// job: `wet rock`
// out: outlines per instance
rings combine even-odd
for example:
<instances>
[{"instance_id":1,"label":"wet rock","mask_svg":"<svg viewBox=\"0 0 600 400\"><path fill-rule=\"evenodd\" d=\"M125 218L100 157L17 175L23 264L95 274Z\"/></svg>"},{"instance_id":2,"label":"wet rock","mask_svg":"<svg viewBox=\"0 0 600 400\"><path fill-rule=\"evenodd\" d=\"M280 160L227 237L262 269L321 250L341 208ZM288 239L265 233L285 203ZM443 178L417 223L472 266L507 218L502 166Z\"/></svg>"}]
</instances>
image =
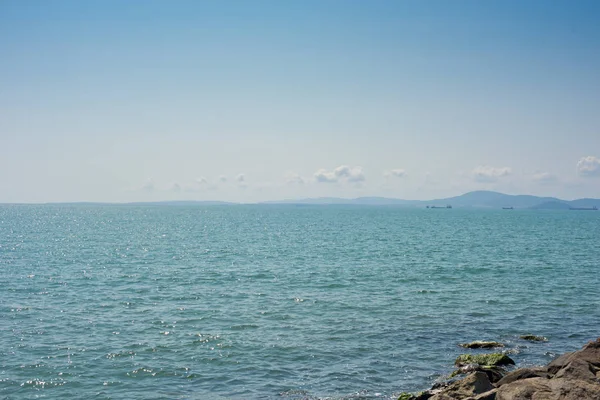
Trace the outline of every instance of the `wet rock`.
<instances>
[{"instance_id":1,"label":"wet rock","mask_svg":"<svg viewBox=\"0 0 600 400\"><path fill-rule=\"evenodd\" d=\"M415 398L415 396L413 394L404 392L400 394L397 400L414 400Z\"/></svg>"},{"instance_id":2,"label":"wet rock","mask_svg":"<svg viewBox=\"0 0 600 400\"><path fill-rule=\"evenodd\" d=\"M476 349L485 348L493 348L504 347L506 346L502 343L494 341L473 341L475 342L465 343L459 344L459 346L466 348Z\"/></svg>"},{"instance_id":3,"label":"wet rock","mask_svg":"<svg viewBox=\"0 0 600 400\"><path fill-rule=\"evenodd\" d=\"M433 395L433 391L429 390L431 391L425 391L417 393L416 394L404 392L400 394L397 400L426 400L430 399Z\"/></svg>"},{"instance_id":4,"label":"wet rock","mask_svg":"<svg viewBox=\"0 0 600 400\"><path fill-rule=\"evenodd\" d=\"M427 400L431 398L435 392L431 391L424 391L415 395L415 396L414 400Z\"/></svg>"},{"instance_id":5,"label":"wet rock","mask_svg":"<svg viewBox=\"0 0 600 400\"><path fill-rule=\"evenodd\" d=\"M579 351L562 355L544 367L518 369L507 374L496 381L496 377L501 376L505 371L497 365L515 364L513 360L501 353L483 354L476 355L466 354L458 357L455 363L461 368L454 374L469 373L465 378L450 383L440 384L430 390L411 397L400 397L399 400L581 400L589 399L600 400L600 337L596 340L587 344ZM490 374L491 371L496 372L500 375Z\"/></svg>"},{"instance_id":6,"label":"wet rock","mask_svg":"<svg viewBox=\"0 0 600 400\"><path fill-rule=\"evenodd\" d=\"M538 342L544 342L548 340L546 337L533 335L523 335L519 337L524 340Z\"/></svg>"},{"instance_id":7,"label":"wet rock","mask_svg":"<svg viewBox=\"0 0 600 400\"><path fill-rule=\"evenodd\" d=\"M484 366L492 366L511 365L515 364L514 360L502 353L491 353L487 354L464 354L459 356L455 361L455 365L460 367L471 364L478 364Z\"/></svg>"},{"instance_id":8,"label":"wet rock","mask_svg":"<svg viewBox=\"0 0 600 400\"><path fill-rule=\"evenodd\" d=\"M434 390L442 389L447 387L452 382L444 381L446 382L442 381L444 382L438 382L434 383L431 389Z\"/></svg>"}]
</instances>

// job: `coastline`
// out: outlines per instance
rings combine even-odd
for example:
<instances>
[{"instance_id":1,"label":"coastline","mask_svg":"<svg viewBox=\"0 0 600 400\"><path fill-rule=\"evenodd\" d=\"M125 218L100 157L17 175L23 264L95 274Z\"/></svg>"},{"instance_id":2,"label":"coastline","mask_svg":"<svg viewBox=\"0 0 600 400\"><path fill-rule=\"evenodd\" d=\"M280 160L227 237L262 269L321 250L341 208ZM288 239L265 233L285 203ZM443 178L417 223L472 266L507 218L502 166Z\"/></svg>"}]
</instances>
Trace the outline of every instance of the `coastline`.
<instances>
[{"instance_id":1,"label":"coastline","mask_svg":"<svg viewBox=\"0 0 600 400\"><path fill-rule=\"evenodd\" d=\"M562 354L544 366L511 369L506 367L515 364L509 355L510 351L500 351L484 353L467 353L458 357L455 362L456 369L445 382L434 384L430 389L417 393L401 393L397 400L555 400L571 400L600 399L600 338L587 343L579 350ZM505 347L502 343L478 341L459 345L468 349L497 349ZM542 341L546 338L530 335L520 337L532 341Z\"/></svg>"}]
</instances>

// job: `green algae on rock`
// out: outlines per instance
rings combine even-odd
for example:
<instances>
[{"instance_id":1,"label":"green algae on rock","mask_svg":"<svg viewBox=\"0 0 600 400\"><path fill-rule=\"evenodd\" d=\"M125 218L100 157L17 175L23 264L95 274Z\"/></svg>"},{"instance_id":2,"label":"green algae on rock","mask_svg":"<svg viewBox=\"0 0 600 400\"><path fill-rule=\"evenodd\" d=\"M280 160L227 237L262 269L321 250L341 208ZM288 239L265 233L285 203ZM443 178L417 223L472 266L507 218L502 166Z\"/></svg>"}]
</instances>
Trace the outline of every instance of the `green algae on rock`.
<instances>
[{"instance_id":1,"label":"green algae on rock","mask_svg":"<svg viewBox=\"0 0 600 400\"><path fill-rule=\"evenodd\" d=\"M506 370L501 367L497 366L482 365L474 364L470 364L465 366L460 367L454 371L449 375L449 379L455 378L456 376L469 374L477 371L486 373L490 382L494 383L502 379L506 372Z\"/></svg>"},{"instance_id":2,"label":"green algae on rock","mask_svg":"<svg viewBox=\"0 0 600 400\"><path fill-rule=\"evenodd\" d=\"M515 363L511 358L506 355L502 353L491 353L487 354L463 354L457 357L455 361L455 366L462 366L472 364L478 364L484 366L514 365Z\"/></svg>"},{"instance_id":3,"label":"green algae on rock","mask_svg":"<svg viewBox=\"0 0 600 400\"><path fill-rule=\"evenodd\" d=\"M589 342L579 351L563 354L545 366L539 367L518 369L506 374L499 379L497 373L501 375L505 372L501 367L481 364L515 364L510 358L503 353L481 354L477 355L465 354L456 359L456 364L461 368L457 374L470 373L462 379L440 383L436 383L431 389L418 394L402 393L397 400L522 400L535 398L571 400L594 399L600 399L600 337L595 341ZM467 366L460 366L464 362Z\"/></svg>"},{"instance_id":4,"label":"green algae on rock","mask_svg":"<svg viewBox=\"0 0 600 400\"><path fill-rule=\"evenodd\" d=\"M415 394L413 393L402 392L399 396L397 400L425 400L429 399L432 395L429 391L422 391Z\"/></svg>"},{"instance_id":5,"label":"green algae on rock","mask_svg":"<svg viewBox=\"0 0 600 400\"><path fill-rule=\"evenodd\" d=\"M471 399L476 396L487 392L494 389L494 387L485 373L477 371L470 374L462 379L452 383L443 389L442 391L435 394L431 397L431 400L467 399L467 398Z\"/></svg>"}]
</instances>

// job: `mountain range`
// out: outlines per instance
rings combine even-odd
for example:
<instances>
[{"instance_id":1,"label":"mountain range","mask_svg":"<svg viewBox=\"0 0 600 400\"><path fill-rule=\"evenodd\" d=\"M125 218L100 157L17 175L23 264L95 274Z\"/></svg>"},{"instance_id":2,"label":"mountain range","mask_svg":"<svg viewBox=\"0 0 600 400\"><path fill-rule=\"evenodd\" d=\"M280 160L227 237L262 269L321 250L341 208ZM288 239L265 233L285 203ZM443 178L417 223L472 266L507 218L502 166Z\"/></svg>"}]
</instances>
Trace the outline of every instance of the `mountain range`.
<instances>
[{"instance_id":1,"label":"mountain range","mask_svg":"<svg viewBox=\"0 0 600 400\"><path fill-rule=\"evenodd\" d=\"M444 206L449 205L460 208L501 208L528 209L539 209L556 210L574 208L591 208L596 207L600 210L600 199L590 198L585 198L573 200L565 200L554 197L542 197L530 195L510 195L492 191L473 191L458 196L429 200L410 200L382 197L365 197L351 198L325 197L268 201L250 204L268 205L273 204L286 205L340 205L363 206L394 206L409 207ZM120 203L88 202L77 202L55 203L53 204L74 205L124 205L167 206L215 206L238 205L242 203L219 201L206 201L182 200L180 201L160 201Z\"/></svg>"},{"instance_id":2,"label":"mountain range","mask_svg":"<svg viewBox=\"0 0 600 400\"><path fill-rule=\"evenodd\" d=\"M490 191L472 191L459 196L430 200L408 200L380 197L362 197L351 199L328 197L264 202L263 204L334 205L384 205L407 206L442 206L449 205L456 207L499 208L506 207L536 209L559 209L600 207L600 199L585 198L574 200L564 200L553 197L543 197L528 195L511 195Z\"/></svg>"}]
</instances>

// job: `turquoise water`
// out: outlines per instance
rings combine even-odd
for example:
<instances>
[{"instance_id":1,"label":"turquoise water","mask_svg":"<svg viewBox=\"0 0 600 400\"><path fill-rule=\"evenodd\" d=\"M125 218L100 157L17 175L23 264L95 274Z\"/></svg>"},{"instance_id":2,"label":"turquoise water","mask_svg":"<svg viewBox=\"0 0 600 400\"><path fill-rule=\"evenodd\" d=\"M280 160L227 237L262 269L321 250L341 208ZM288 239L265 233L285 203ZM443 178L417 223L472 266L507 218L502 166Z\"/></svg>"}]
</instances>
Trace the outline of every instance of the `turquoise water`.
<instances>
[{"instance_id":1,"label":"turquoise water","mask_svg":"<svg viewBox=\"0 0 600 400\"><path fill-rule=\"evenodd\" d=\"M58 398L135 399L222 399L389 398L401 391L424 389L452 369L453 359L462 352L457 343L480 339L500 340L508 343L520 365L545 363L560 352L573 350L600 335L600 213L568 211L434 210L375 207L220 206L203 207L55 205L0 206L0 397L8 399ZM517 338L526 332L547 336L549 342L531 344Z\"/></svg>"}]
</instances>

